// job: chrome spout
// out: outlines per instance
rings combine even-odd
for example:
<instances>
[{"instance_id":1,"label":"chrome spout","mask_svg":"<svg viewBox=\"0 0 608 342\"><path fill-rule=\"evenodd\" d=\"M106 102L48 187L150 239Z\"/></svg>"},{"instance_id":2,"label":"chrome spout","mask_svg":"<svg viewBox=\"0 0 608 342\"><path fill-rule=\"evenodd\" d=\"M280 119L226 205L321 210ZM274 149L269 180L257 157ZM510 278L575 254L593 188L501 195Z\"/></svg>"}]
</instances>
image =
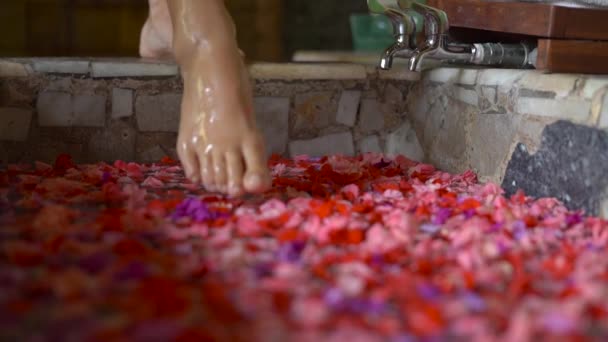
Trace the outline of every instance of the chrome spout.
<instances>
[{"instance_id":1,"label":"chrome spout","mask_svg":"<svg viewBox=\"0 0 608 342\"><path fill-rule=\"evenodd\" d=\"M409 61L409 67L410 71L418 71L421 61L428 56L438 51L443 49L446 44L446 39L449 28L449 23L445 14L445 13L434 8L420 4L414 1L407 1L403 0L403 2L410 6L415 11L423 15L425 19L424 24L426 38L423 46L416 50Z\"/></svg>"},{"instance_id":2,"label":"chrome spout","mask_svg":"<svg viewBox=\"0 0 608 342\"><path fill-rule=\"evenodd\" d=\"M395 39L395 43L385 50L381 58L379 67L383 70L387 70L392 69L393 59L396 54L402 51L410 49L415 49L416 42L415 38L416 28L415 20L410 16L395 9L390 8L385 11L385 15L390 19L393 26L393 30Z\"/></svg>"},{"instance_id":3,"label":"chrome spout","mask_svg":"<svg viewBox=\"0 0 608 342\"><path fill-rule=\"evenodd\" d=\"M381 58L379 66L381 70L390 70L393 64L393 60L396 55L405 51L410 51L407 46L399 42L397 42L385 50Z\"/></svg>"}]
</instances>

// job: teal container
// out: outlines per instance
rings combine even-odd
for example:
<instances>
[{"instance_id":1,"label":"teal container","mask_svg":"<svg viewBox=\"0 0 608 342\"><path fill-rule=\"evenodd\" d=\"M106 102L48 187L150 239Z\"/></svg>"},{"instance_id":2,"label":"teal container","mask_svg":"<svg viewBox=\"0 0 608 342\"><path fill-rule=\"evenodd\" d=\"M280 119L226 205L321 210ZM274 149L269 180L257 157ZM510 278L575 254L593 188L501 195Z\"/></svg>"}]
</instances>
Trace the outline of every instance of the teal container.
<instances>
[{"instance_id":1,"label":"teal container","mask_svg":"<svg viewBox=\"0 0 608 342\"><path fill-rule=\"evenodd\" d=\"M354 50L358 52L381 52L394 43L392 24L386 16L379 14L355 14L350 16L350 20L353 43Z\"/></svg>"}]
</instances>

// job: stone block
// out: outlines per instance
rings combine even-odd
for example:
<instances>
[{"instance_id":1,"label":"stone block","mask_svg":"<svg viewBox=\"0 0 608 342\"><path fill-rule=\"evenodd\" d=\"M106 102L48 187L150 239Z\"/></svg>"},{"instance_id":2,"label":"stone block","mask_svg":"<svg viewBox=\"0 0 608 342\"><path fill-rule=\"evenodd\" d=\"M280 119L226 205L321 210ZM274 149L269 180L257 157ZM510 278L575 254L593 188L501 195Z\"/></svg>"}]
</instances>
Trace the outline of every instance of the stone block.
<instances>
[{"instance_id":1,"label":"stone block","mask_svg":"<svg viewBox=\"0 0 608 342\"><path fill-rule=\"evenodd\" d=\"M398 105L402 103L403 101L403 95L400 89L399 89L391 84L388 84L385 89L384 92L384 98L386 103L394 105Z\"/></svg>"},{"instance_id":2,"label":"stone block","mask_svg":"<svg viewBox=\"0 0 608 342\"><path fill-rule=\"evenodd\" d=\"M87 153L93 161L105 161L112 162L116 160L133 161L135 156L136 131L130 124L119 121L109 123L109 127L94 134L91 138L87 147Z\"/></svg>"},{"instance_id":3,"label":"stone block","mask_svg":"<svg viewBox=\"0 0 608 342\"><path fill-rule=\"evenodd\" d=\"M343 91L339 101L338 110L336 118L336 122L347 126L352 127L355 125L360 102L361 98L361 91Z\"/></svg>"},{"instance_id":4,"label":"stone block","mask_svg":"<svg viewBox=\"0 0 608 342\"><path fill-rule=\"evenodd\" d=\"M592 99L597 91L602 88L608 87L608 77L604 76L596 76L594 75L585 80L582 92L584 98L588 99Z\"/></svg>"},{"instance_id":5,"label":"stone block","mask_svg":"<svg viewBox=\"0 0 608 342\"><path fill-rule=\"evenodd\" d=\"M29 133L32 116L33 115L32 110L28 109L7 107L5 108L0 108L0 140L7 141L26 141Z\"/></svg>"},{"instance_id":6,"label":"stone block","mask_svg":"<svg viewBox=\"0 0 608 342\"><path fill-rule=\"evenodd\" d=\"M93 127L101 127L105 126L106 115L106 103L107 97L102 95L80 94L75 94L72 98L72 107L73 119L72 126Z\"/></svg>"},{"instance_id":7,"label":"stone block","mask_svg":"<svg viewBox=\"0 0 608 342\"><path fill-rule=\"evenodd\" d=\"M254 100L254 106L257 120L257 124L261 131L265 139L268 154L278 154L282 155L286 152L289 133L289 121L290 99L281 97L256 97Z\"/></svg>"},{"instance_id":8,"label":"stone block","mask_svg":"<svg viewBox=\"0 0 608 342\"><path fill-rule=\"evenodd\" d=\"M179 127L181 103L182 94L163 94L154 96L148 95L137 96L135 110L139 130L143 132L177 132Z\"/></svg>"},{"instance_id":9,"label":"stone block","mask_svg":"<svg viewBox=\"0 0 608 342\"><path fill-rule=\"evenodd\" d=\"M395 131L389 134L386 139L386 149L385 153L389 156L403 155L410 159L421 162L424 161L424 152L421 146L415 131L410 123L406 121Z\"/></svg>"},{"instance_id":10,"label":"stone block","mask_svg":"<svg viewBox=\"0 0 608 342\"><path fill-rule=\"evenodd\" d=\"M307 131L327 127L332 120L331 120L336 114L337 108L337 104L333 99L333 92L324 91L322 92L310 92L297 94L295 98L295 104L293 112L295 116L294 130L297 134L303 131Z\"/></svg>"},{"instance_id":11,"label":"stone block","mask_svg":"<svg viewBox=\"0 0 608 342\"><path fill-rule=\"evenodd\" d=\"M329 65L317 64L289 64L285 63L281 64L271 63L255 63L248 68L251 76L256 79L302 80L363 80L367 78L367 74L364 66L352 64L333 64Z\"/></svg>"},{"instance_id":12,"label":"stone block","mask_svg":"<svg viewBox=\"0 0 608 342\"><path fill-rule=\"evenodd\" d=\"M38 121L40 126L59 127L67 127L71 126L73 122L72 107L72 95L65 92L47 91L39 94L37 101L37 105Z\"/></svg>"},{"instance_id":13,"label":"stone block","mask_svg":"<svg viewBox=\"0 0 608 342\"><path fill-rule=\"evenodd\" d=\"M43 73L73 74L89 74L90 63L89 61L75 60L51 59L36 59L33 63L34 69L36 72Z\"/></svg>"},{"instance_id":14,"label":"stone block","mask_svg":"<svg viewBox=\"0 0 608 342\"><path fill-rule=\"evenodd\" d=\"M543 74L537 71L527 71L523 77L519 82L519 87L535 91L550 92L555 93L557 98L563 98L567 96L572 92L579 77L574 75L558 74Z\"/></svg>"},{"instance_id":15,"label":"stone block","mask_svg":"<svg viewBox=\"0 0 608 342\"><path fill-rule=\"evenodd\" d=\"M608 93L605 93L603 97L598 126L603 129L608 129Z\"/></svg>"},{"instance_id":16,"label":"stone block","mask_svg":"<svg viewBox=\"0 0 608 342\"><path fill-rule=\"evenodd\" d=\"M500 182L502 177L502 171L500 167L507 158L517 129L518 120L514 119L514 115L505 114L503 115L474 115L470 133L470 143L471 149L470 158L471 164L481 177L489 179L496 182Z\"/></svg>"},{"instance_id":17,"label":"stone block","mask_svg":"<svg viewBox=\"0 0 608 342\"><path fill-rule=\"evenodd\" d=\"M452 83L464 85L475 85L478 74L478 70L472 69L450 68L438 68L429 71L426 78L431 82L444 83Z\"/></svg>"},{"instance_id":18,"label":"stone block","mask_svg":"<svg viewBox=\"0 0 608 342\"><path fill-rule=\"evenodd\" d=\"M563 202L565 206L572 210L585 210L586 214L593 215L601 215L608 186L608 179L606 175L608 168L608 133L602 130L562 120L546 126L542 135L542 144L536 152L532 154L522 145L516 147L510 159L502 185L508 197L520 189L524 190L526 195L536 198L555 197Z\"/></svg>"},{"instance_id":19,"label":"stone block","mask_svg":"<svg viewBox=\"0 0 608 342\"><path fill-rule=\"evenodd\" d=\"M359 145L359 149L360 153L381 153L382 149L380 145L380 141L378 137L379 136L374 135L363 138L360 142Z\"/></svg>"},{"instance_id":20,"label":"stone block","mask_svg":"<svg viewBox=\"0 0 608 342\"><path fill-rule=\"evenodd\" d=\"M355 154L354 150L353 135L349 132L340 133L332 134L309 140L304 140L294 141L289 144L289 148L290 156L293 157L300 155L307 155L313 157L319 157L336 154L341 155L352 156Z\"/></svg>"},{"instance_id":21,"label":"stone block","mask_svg":"<svg viewBox=\"0 0 608 342\"><path fill-rule=\"evenodd\" d=\"M27 77L29 74L28 66L24 64L20 63L3 60L0 60L0 77L7 77L5 78L14 77Z\"/></svg>"},{"instance_id":22,"label":"stone block","mask_svg":"<svg viewBox=\"0 0 608 342\"><path fill-rule=\"evenodd\" d=\"M479 105L479 97L476 91L472 89L469 89L461 87L456 87L455 90L455 98L462 102L463 102L476 107Z\"/></svg>"},{"instance_id":23,"label":"stone block","mask_svg":"<svg viewBox=\"0 0 608 342\"><path fill-rule=\"evenodd\" d=\"M518 80L525 76L526 73L530 72L530 71L523 70L495 69L485 69L479 72L479 76L477 82L478 85L496 86L509 87L513 86Z\"/></svg>"},{"instance_id":24,"label":"stone block","mask_svg":"<svg viewBox=\"0 0 608 342\"><path fill-rule=\"evenodd\" d=\"M133 90L129 89L114 88L112 91L112 118L119 118L130 117L133 113Z\"/></svg>"},{"instance_id":25,"label":"stone block","mask_svg":"<svg viewBox=\"0 0 608 342\"><path fill-rule=\"evenodd\" d=\"M571 120L575 122L584 122L589 118L591 106L591 102L586 100L578 99L564 99L564 100L540 98L535 98L519 97L516 102L515 109L516 113L525 114Z\"/></svg>"},{"instance_id":26,"label":"stone block","mask_svg":"<svg viewBox=\"0 0 608 342\"><path fill-rule=\"evenodd\" d=\"M371 99L363 99L361 102L359 126L362 132L367 132L378 131L384 129L384 116L385 114L381 104L377 100Z\"/></svg>"},{"instance_id":27,"label":"stone block","mask_svg":"<svg viewBox=\"0 0 608 342\"><path fill-rule=\"evenodd\" d=\"M167 153L163 150L161 146L157 145L156 145L138 154L137 159L139 162L148 163L156 163L160 161Z\"/></svg>"},{"instance_id":28,"label":"stone block","mask_svg":"<svg viewBox=\"0 0 608 342\"><path fill-rule=\"evenodd\" d=\"M145 61L141 60L122 60L118 59L111 61L94 61L91 65L91 75L95 78L131 77L163 77L176 76L180 73L177 64Z\"/></svg>"}]
</instances>

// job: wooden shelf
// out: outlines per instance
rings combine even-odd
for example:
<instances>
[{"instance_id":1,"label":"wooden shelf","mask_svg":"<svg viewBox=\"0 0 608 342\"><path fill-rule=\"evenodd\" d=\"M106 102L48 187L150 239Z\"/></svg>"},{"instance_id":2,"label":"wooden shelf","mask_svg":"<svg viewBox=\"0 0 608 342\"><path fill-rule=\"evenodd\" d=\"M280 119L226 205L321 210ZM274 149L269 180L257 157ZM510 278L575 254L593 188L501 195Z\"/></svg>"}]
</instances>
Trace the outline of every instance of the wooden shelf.
<instances>
[{"instance_id":1,"label":"wooden shelf","mask_svg":"<svg viewBox=\"0 0 608 342\"><path fill-rule=\"evenodd\" d=\"M593 40L608 40L608 9L576 7L567 7L563 5L540 3L531 3L508 1L460 0L428 0L429 5L441 9L447 13L451 26L526 35L545 38L562 39Z\"/></svg>"},{"instance_id":2,"label":"wooden shelf","mask_svg":"<svg viewBox=\"0 0 608 342\"><path fill-rule=\"evenodd\" d=\"M538 50L537 69L548 72L561 73L577 73L608 74L608 9L581 7L569 7L554 4L507 1L465 0L428 0L429 4L446 12L450 23L451 33L455 39L470 42L493 41L508 42L530 40L538 42Z\"/></svg>"}]
</instances>

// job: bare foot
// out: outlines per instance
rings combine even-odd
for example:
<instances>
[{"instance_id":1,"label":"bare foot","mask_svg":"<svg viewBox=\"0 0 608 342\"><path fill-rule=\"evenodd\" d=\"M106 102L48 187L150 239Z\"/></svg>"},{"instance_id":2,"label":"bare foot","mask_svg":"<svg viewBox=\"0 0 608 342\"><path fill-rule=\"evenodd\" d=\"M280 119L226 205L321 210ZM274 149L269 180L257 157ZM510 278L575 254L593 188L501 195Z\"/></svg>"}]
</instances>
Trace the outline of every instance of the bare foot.
<instances>
[{"instance_id":1,"label":"bare foot","mask_svg":"<svg viewBox=\"0 0 608 342\"><path fill-rule=\"evenodd\" d=\"M235 28L222 0L171 0L150 0L150 15L142 31L140 50L142 57L160 58L174 55L180 65L184 82L184 95L182 100L181 117L177 148L178 154L188 178L195 182L203 184L207 190L220 192L235 196L245 193L257 193L265 191L271 186L271 180L265 157L266 153L262 136L256 126L253 110L252 91L243 56L236 43Z\"/></svg>"},{"instance_id":2,"label":"bare foot","mask_svg":"<svg viewBox=\"0 0 608 342\"><path fill-rule=\"evenodd\" d=\"M173 33L172 23L168 6L166 0L149 0L149 15L141 31L139 51L141 57L147 58L164 59L173 57L172 45Z\"/></svg>"},{"instance_id":3,"label":"bare foot","mask_svg":"<svg viewBox=\"0 0 608 342\"><path fill-rule=\"evenodd\" d=\"M244 106L229 94L216 92L208 86L201 92L196 85L201 83L189 79L185 84L180 131L178 139L178 152L187 176L194 181L202 183L209 191L225 193L235 197L246 193L259 193L267 190L270 186L270 177L266 163L266 154L263 139L256 126L251 106ZM193 70L193 74L199 73Z\"/></svg>"}]
</instances>

